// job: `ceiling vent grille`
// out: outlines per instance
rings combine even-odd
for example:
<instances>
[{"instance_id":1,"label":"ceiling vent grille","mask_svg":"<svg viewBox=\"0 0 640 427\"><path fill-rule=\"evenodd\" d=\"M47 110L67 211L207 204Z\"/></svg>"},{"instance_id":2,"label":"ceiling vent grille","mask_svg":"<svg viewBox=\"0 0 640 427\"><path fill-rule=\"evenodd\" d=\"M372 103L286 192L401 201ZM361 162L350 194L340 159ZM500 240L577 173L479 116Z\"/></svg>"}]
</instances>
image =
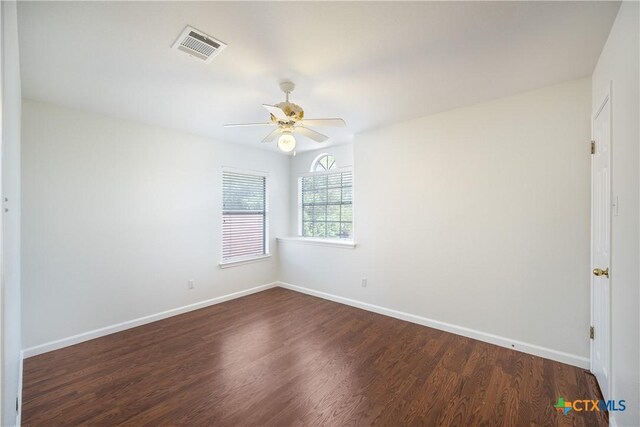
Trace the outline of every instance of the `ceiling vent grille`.
<instances>
[{"instance_id":1,"label":"ceiling vent grille","mask_svg":"<svg viewBox=\"0 0 640 427\"><path fill-rule=\"evenodd\" d=\"M174 49L180 50L206 63L208 63L228 45L204 33L189 26L187 26L174 43L172 47Z\"/></svg>"}]
</instances>

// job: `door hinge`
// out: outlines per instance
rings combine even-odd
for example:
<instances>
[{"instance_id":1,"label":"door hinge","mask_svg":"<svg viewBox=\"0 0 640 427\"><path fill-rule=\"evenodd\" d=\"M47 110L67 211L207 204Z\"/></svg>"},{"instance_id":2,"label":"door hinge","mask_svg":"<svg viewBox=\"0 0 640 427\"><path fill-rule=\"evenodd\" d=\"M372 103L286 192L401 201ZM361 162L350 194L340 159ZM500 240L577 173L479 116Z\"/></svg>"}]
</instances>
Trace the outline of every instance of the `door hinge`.
<instances>
[{"instance_id":1,"label":"door hinge","mask_svg":"<svg viewBox=\"0 0 640 427\"><path fill-rule=\"evenodd\" d=\"M595 335L595 330L593 326L590 326L590 339L594 339Z\"/></svg>"},{"instance_id":2,"label":"door hinge","mask_svg":"<svg viewBox=\"0 0 640 427\"><path fill-rule=\"evenodd\" d=\"M590 146L591 154L595 154L595 141L592 140L590 144Z\"/></svg>"}]
</instances>

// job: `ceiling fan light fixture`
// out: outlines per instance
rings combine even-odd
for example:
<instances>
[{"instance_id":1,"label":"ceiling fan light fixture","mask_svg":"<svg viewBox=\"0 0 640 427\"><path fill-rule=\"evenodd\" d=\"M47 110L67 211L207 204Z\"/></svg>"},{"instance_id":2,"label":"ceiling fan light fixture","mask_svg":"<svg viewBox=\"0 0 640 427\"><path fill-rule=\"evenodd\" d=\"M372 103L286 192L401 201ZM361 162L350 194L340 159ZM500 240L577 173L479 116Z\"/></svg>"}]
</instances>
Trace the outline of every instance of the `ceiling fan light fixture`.
<instances>
[{"instance_id":1,"label":"ceiling fan light fixture","mask_svg":"<svg viewBox=\"0 0 640 427\"><path fill-rule=\"evenodd\" d=\"M283 131L281 135L278 140L278 146L282 151L286 152L290 152L294 149L296 145L296 141L294 135L289 131Z\"/></svg>"}]
</instances>

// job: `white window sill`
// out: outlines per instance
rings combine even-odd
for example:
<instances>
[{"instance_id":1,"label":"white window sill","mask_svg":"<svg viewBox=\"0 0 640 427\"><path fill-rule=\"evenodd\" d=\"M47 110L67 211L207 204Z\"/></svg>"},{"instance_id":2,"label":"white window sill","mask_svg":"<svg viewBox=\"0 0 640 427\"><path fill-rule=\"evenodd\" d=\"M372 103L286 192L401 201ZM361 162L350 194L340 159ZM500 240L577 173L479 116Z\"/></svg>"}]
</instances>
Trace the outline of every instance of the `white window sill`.
<instances>
[{"instance_id":1,"label":"white window sill","mask_svg":"<svg viewBox=\"0 0 640 427\"><path fill-rule=\"evenodd\" d=\"M220 268L228 268L247 264L252 263L264 261L268 260L272 256L269 254L265 255L262 255L248 258L234 259L226 261L222 261L218 264Z\"/></svg>"},{"instance_id":2,"label":"white window sill","mask_svg":"<svg viewBox=\"0 0 640 427\"><path fill-rule=\"evenodd\" d=\"M332 239L313 238L303 237L280 237L276 239L279 240L278 241L312 245L333 247L348 248L353 249L356 247L356 243L352 240Z\"/></svg>"}]
</instances>

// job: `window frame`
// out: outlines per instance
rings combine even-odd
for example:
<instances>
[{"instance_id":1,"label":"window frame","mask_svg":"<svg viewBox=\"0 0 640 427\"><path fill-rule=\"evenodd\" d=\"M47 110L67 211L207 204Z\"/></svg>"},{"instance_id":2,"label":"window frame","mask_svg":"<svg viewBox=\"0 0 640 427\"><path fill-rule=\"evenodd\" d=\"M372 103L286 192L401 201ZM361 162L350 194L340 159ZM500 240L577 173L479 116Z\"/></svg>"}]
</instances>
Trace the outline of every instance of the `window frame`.
<instances>
[{"instance_id":1,"label":"window frame","mask_svg":"<svg viewBox=\"0 0 640 427\"><path fill-rule=\"evenodd\" d=\"M351 166L346 167L336 167L333 169L316 172L309 172L297 175L297 211L298 215L297 232L297 239L310 241L343 242L347 245L355 245L355 194L354 187L355 189L353 170ZM352 199L351 203L352 209L351 230L352 230L350 238L319 237L313 236L303 236L303 216L302 181L304 177L337 174L345 173L350 172L352 176ZM312 164L314 166L317 160L328 153L324 153L317 157Z\"/></svg>"},{"instance_id":2,"label":"window frame","mask_svg":"<svg viewBox=\"0 0 640 427\"><path fill-rule=\"evenodd\" d=\"M315 157L311 164L310 168L309 173L319 173L333 171L340 169L337 164L335 156L328 152L324 152ZM333 160L333 162L329 168L330 169L325 169L321 171L316 171L317 166L324 157L331 157Z\"/></svg>"},{"instance_id":3,"label":"window frame","mask_svg":"<svg viewBox=\"0 0 640 427\"><path fill-rule=\"evenodd\" d=\"M221 204L219 212L220 242L220 255L219 268L225 268L250 263L267 260L271 256L270 251L269 232L270 192L270 172L248 169L243 169L232 167L223 166L220 173L220 184ZM238 256L226 259L223 258L224 250L224 241L223 237L224 229L224 224L223 220L224 214L224 173L232 173L260 177L264 178L265 182L264 219L264 253L259 255L254 255Z\"/></svg>"}]
</instances>

